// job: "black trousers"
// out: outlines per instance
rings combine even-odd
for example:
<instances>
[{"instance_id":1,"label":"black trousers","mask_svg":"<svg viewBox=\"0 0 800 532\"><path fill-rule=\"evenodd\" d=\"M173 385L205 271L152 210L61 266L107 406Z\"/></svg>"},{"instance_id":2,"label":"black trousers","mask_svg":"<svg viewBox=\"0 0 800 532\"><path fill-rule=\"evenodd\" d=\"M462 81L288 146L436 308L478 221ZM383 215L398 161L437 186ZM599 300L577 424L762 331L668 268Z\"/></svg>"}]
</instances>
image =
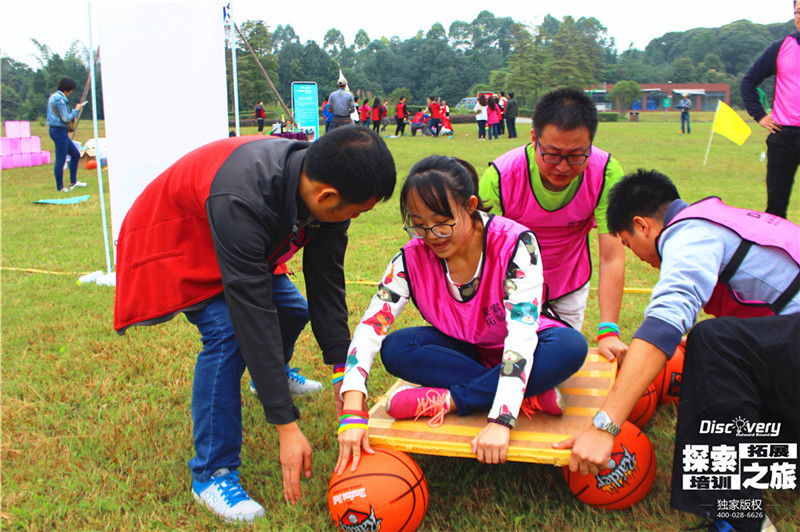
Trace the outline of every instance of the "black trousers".
<instances>
[{"instance_id":1,"label":"black trousers","mask_svg":"<svg viewBox=\"0 0 800 532\"><path fill-rule=\"evenodd\" d=\"M767 139L767 205L766 212L785 218L797 169L800 164L800 127L782 126L781 130L770 134Z\"/></svg>"},{"instance_id":2,"label":"black trousers","mask_svg":"<svg viewBox=\"0 0 800 532\"><path fill-rule=\"evenodd\" d=\"M758 530L763 517L753 512L728 512L729 501L757 501L763 505L761 489L743 486L739 489L689 489L683 485L688 482L696 487L703 484L703 476L713 477L718 473L736 471L715 468L714 446L719 453L721 445L734 446L742 483L753 474L744 474L745 466L753 468L753 457L739 452L741 444L797 444L800 431L800 314L743 319L728 317L712 319L698 323L688 336L681 385L673 467L671 504L674 509L693 513L709 519L723 518L738 530ZM781 423L779 433L749 428L741 422ZM760 466L768 466L781 460L760 458ZM768 471L765 481L769 484L771 476ZM798 460L789 460L797 468ZM709 451L703 458L703 447Z\"/></svg>"},{"instance_id":3,"label":"black trousers","mask_svg":"<svg viewBox=\"0 0 800 532\"><path fill-rule=\"evenodd\" d=\"M334 115L333 128L341 127L343 126L352 125L353 121L349 115L345 116Z\"/></svg>"},{"instance_id":4,"label":"black trousers","mask_svg":"<svg viewBox=\"0 0 800 532\"><path fill-rule=\"evenodd\" d=\"M516 125L516 117L506 117L505 120L507 126L508 134L508 138L517 138Z\"/></svg>"},{"instance_id":5,"label":"black trousers","mask_svg":"<svg viewBox=\"0 0 800 532\"><path fill-rule=\"evenodd\" d=\"M403 135L405 129L406 121L405 117L395 117L396 127L395 136Z\"/></svg>"}]
</instances>

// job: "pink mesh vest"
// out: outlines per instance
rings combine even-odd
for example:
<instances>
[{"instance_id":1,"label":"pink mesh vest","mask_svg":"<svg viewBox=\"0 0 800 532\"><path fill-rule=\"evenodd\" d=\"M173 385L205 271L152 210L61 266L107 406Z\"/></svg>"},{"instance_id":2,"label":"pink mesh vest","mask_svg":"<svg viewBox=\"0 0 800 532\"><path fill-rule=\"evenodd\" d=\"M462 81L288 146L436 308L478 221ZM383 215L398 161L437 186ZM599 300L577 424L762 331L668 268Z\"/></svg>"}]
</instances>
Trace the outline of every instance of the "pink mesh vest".
<instances>
[{"instance_id":1,"label":"pink mesh vest","mask_svg":"<svg viewBox=\"0 0 800 532\"><path fill-rule=\"evenodd\" d=\"M732 316L742 318L774 315L780 312L784 307L800 289L800 273L783 294L774 301L770 302L748 300L744 295L736 293L730 286L730 281L752 245L769 246L784 250L796 263L800 264L800 226L779 217L761 212L726 206L718 197L711 197L695 203L682 210L669 222L668 227L686 219L703 219L727 228L733 231L742 238L742 243L734 254L729 263L721 273L710 299L704 307L705 312L714 316Z\"/></svg>"},{"instance_id":2,"label":"pink mesh vest","mask_svg":"<svg viewBox=\"0 0 800 532\"><path fill-rule=\"evenodd\" d=\"M500 177L499 181L503 215L516 221L534 231L540 244L543 260L544 278L549 290L549 299L555 299L578 289L590 280L592 268L587 235L595 225L594 210L598 204L605 180L605 171L610 155L604 151L592 146L591 155L580 185L573 199L565 206L555 211L546 211L538 202L531 187L530 165L526 145L508 152L492 162Z\"/></svg>"},{"instance_id":3,"label":"pink mesh vest","mask_svg":"<svg viewBox=\"0 0 800 532\"><path fill-rule=\"evenodd\" d=\"M493 215L487 223L484 234L484 264L479 285L475 294L467 301L459 301L454 298L449 288L443 263L422 240L412 239L402 249L412 299L425 320L444 334L474 345L486 367L493 367L500 363L507 330L504 305L504 282L509 264L515 252L520 234L528 230L512 220ZM539 330L565 325L542 314L539 323Z\"/></svg>"}]
</instances>

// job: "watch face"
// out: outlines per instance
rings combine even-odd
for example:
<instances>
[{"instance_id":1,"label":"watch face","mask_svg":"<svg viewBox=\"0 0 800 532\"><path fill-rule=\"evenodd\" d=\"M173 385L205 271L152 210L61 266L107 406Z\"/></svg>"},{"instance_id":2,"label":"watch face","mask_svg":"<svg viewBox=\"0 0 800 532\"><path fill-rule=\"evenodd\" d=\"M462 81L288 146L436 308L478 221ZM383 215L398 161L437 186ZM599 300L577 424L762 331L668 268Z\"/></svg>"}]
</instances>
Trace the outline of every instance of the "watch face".
<instances>
[{"instance_id":1,"label":"watch face","mask_svg":"<svg viewBox=\"0 0 800 532\"><path fill-rule=\"evenodd\" d=\"M593 421L594 426L599 429L603 429L610 421L610 419L606 413L601 411L594 416Z\"/></svg>"}]
</instances>

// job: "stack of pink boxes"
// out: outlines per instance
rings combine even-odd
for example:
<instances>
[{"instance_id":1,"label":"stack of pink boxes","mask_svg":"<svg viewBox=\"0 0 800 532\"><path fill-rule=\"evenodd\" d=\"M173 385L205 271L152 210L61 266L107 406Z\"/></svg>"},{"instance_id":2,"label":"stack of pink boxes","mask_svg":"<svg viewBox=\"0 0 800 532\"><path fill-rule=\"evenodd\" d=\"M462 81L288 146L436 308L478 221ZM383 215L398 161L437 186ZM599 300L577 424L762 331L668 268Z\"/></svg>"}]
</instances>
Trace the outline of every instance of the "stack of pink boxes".
<instances>
[{"instance_id":1,"label":"stack of pink boxes","mask_svg":"<svg viewBox=\"0 0 800 532\"><path fill-rule=\"evenodd\" d=\"M51 163L51 152L41 150L41 140L39 136L30 136L30 121L5 121L5 136L0 138L0 168L6 169L35 166Z\"/></svg>"}]
</instances>

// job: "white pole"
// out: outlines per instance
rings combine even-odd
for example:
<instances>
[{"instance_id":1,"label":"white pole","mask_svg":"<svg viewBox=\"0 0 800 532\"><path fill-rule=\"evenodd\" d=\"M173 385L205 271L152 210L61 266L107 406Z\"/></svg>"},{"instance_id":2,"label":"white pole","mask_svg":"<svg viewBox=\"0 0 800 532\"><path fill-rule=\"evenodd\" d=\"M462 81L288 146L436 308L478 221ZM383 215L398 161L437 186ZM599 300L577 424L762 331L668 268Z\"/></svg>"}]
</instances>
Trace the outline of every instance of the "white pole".
<instances>
[{"instance_id":1,"label":"white pole","mask_svg":"<svg viewBox=\"0 0 800 532\"><path fill-rule=\"evenodd\" d=\"M93 133L95 141L95 156L97 164L97 172L98 184L101 208L101 217L103 229L104 243L106 263L106 274L111 274L111 264L109 238L104 195L104 186L100 153L98 119L97 113L96 80L95 61L92 37L92 4L91 0L86 4L88 5L89 49L90 55L89 59L90 67L93 121Z\"/></svg>"},{"instance_id":2,"label":"white pole","mask_svg":"<svg viewBox=\"0 0 800 532\"><path fill-rule=\"evenodd\" d=\"M235 25L231 7L232 2L229 2L228 6L228 10L230 29L230 44L232 64L232 75L234 99L235 129L236 135L240 137L239 97L238 99L238 79L237 66L236 49L237 51Z\"/></svg>"},{"instance_id":3,"label":"white pole","mask_svg":"<svg viewBox=\"0 0 800 532\"><path fill-rule=\"evenodd\" d=\"M712 120L712 126L709 139L706 155L705 154L704 166L706 166L707 160L709 155L711 143L713 138L714 131L713 129L714 125L714 121L715 121L719 111L721 99L718 103L717 109L715 113L714 120L713 122Z\"/></svg>"}]
</instances>

